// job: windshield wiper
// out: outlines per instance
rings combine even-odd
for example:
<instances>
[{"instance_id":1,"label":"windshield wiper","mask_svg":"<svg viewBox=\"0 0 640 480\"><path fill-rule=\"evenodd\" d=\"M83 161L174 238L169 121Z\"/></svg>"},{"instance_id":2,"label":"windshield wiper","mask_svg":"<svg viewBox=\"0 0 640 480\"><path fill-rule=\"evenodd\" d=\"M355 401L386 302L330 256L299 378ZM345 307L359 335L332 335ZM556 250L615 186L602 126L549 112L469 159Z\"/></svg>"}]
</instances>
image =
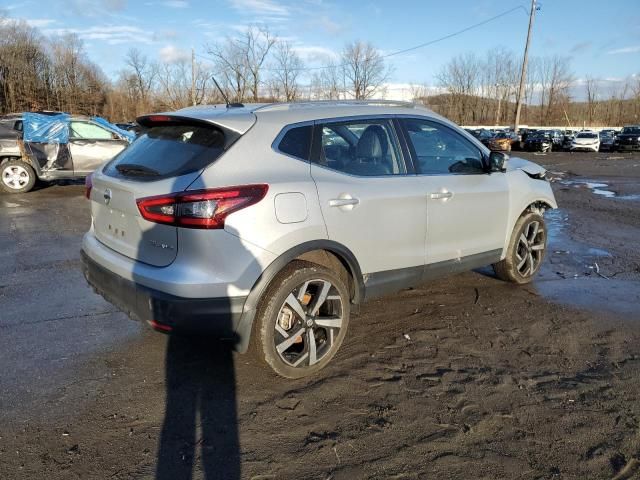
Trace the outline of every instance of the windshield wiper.
<instances>
[{"instance_id":1,"label":"windshield wiper","mask_svg":"<svg viewBox=\"0 0 640 480\"><path fill-rule=\"evenodd\" d=\"M119 164L115 167L118 172L124 175L141 176L158 176L161 174L152 168L141 165L129 164Z\"/></svg>"}]
</instances>

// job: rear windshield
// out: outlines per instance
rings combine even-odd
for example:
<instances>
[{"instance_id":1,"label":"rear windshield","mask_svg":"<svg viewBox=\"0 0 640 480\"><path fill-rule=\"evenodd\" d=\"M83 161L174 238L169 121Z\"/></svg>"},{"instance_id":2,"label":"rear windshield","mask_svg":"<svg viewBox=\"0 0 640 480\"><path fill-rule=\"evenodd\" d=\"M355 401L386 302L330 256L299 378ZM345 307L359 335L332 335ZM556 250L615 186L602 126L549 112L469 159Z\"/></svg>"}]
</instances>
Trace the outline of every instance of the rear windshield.
<instances>
[{"instance_id":1,"label":"rear windshield","mask_svg":"<svg viewBox=\"0 0 640 480\"><path fill-rule=\"evenodd\" d=\"M124 176L144 180L151 180L182 175L202 169L218 158L224 152L224 134L220 129L213 126L193 125L173 125L167 126L153 126L148 128L127 148L104 167L104 173L111 176Z\"/></svg>"}]
</instances>

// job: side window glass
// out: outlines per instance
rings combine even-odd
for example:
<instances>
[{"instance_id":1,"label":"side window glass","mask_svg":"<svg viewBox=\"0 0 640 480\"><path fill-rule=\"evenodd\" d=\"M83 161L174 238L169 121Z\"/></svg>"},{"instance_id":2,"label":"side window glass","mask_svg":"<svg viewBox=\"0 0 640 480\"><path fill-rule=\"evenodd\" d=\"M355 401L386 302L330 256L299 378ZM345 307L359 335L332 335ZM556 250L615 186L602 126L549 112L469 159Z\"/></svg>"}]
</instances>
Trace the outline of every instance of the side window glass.
<instances>
[{"instance_id":1,"label":"side window glass","mask_svg":"<svg viewBox=\"0 0 640 480\"><path fill-rule=\"evenodd\" d=\"M330 123L322 126L322 135L321 144L322 148L320 164L329 168L353 175L362 176L379 176L405 174L406 171L394 133L390 122L385 120L359 120L351 122Z\"/></svg>"},{"instance_id":2,"label":"side window glass","mask_svg":"<svg viewBox=\"0 0 640 480\"><path fill-rule=\"evenodd\" d=\"M288 130L283 137L278 145L278 150L287 154L303 160L309 160L310 154L313 127L309 125L307 126L295 127Z\"/></svg>"},{"instance_id":3,"label":"side window glass","mask_svg":"<svg viewBox=\"0 0 640 480\"><path fill-rule=\"evenodd\" d=\"M111 132L101 127L85 122L71 122L70 127L70 137L76 139L108 140L114 138Z\"/></svg>"},{"instance_id":4,"label":"side window glass","mask_svg":"<svg viewBox=\"0 0 640 480\"><path fill-rule=\"evenodd\" d=\"M418 173L423 174L477 174L484 173L483 163L481 151L453 130L435 123L416 119L406 119L404 123L416 156Z\"/></svg>"}]
</instances>

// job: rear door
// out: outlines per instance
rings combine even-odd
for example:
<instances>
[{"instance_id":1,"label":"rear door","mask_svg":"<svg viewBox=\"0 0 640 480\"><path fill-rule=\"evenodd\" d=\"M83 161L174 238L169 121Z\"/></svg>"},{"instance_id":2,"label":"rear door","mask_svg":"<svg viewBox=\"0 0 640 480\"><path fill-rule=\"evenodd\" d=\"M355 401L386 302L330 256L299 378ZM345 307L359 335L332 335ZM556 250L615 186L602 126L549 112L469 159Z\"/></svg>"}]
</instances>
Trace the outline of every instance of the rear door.
<instances>
[{"instance_id":1,"label":"rear door","mask_svg":"<svg viewBox=\"0 0 640 480\"><path fill-rule=\"evenodd\" d=\"M89 121L81 121L73 120L70 123L69 134L69 148L72 158L75 175L85 175L93 171L101 165L114 157L128 146L128 141L119 137L117 134L110 131Z\"/></svg>"},{"instance_id":2,"label":"rear door","mask_svg":"<svg viewBox=\"0 0 640 480\"><path fill-rule=\"evenodd\" d=\"M422 119L407 119L401 120L415 163L421 188L427 200L426 264L448 261L457 261L479 254L501 251L504 245L508 218L508 188L506 174L499 172L488 174L484 169L482 152L478 147L452 128L439 122Z\"/></svg>"},{"instance_id":3,"label":"rear door","mask_svg":"<svg viewBox=\"0 0 640 480\"><path fill-rule=\"evenodd\" d=\"M181 120L164 124L152 125L131 144L129 148L103 168L96 171L92 177L91 203L94 234L99 241L113 250L127 257L156 266L167 266L174 260L178 251L178 234L176 226L153 223L142 218L137 205L137 199L183 192L200 174L203 168L215 161L224 151L225 134L221 129L209 124Z\"/></svg>"},{"instance_id":4,"label":"rear door","mask_svg":"<svg viewBox=\"0 0 640 480\"><path fill-rule=\"evenodd\" d=\"M407 274L420 276L424 265L426 222L426 205L425 192L415 175L408 173L404 156L392 120L371 118L336 122L322 122L316 125L316 133L321 137L319 157L311 167L311 173L317 187L321 208L327 228L329 238L349 248L355 255L364 274L405 269Z\"/></svg>"}]
</instances>

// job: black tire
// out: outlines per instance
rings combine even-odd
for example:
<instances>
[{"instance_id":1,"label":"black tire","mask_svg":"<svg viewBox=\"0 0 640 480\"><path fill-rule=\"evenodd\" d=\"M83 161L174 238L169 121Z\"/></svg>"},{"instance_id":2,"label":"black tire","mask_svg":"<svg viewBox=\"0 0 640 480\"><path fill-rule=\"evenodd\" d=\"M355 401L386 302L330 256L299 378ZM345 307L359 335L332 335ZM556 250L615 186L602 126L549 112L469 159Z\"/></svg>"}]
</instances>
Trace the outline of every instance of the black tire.
<instances>
[{"instance_id":1,"label":"black tire","mask_svg":"<svg viewBox=\"0 0 640 480\"><path fill-rule=\"evenodd\" d=\"M294 379L313 375L326 366L336 354L346 335L350 314L350 299L349 290L343 275L316 264L302 261L294 261L274 278L264 295L257 312L255 326L252 337L251 354L282 377ZM332 297L339 297L339 311L340 327L325 328L314 323L336 321L335 315L338 300ZM324 295L329 297L321 305L317 315L312 315L316 300L322 297L321 292L327 282L331 286ZM291 295L295 301L300 296L305 297L299 303L305 315L304 319L290 307ZM278 351L291 341L294 341L284 351ZM313 337L315 348L311 348L311 338ZM281 330L290 335L283 337ZM317 359L312 363L313 355ZM292 365L301 362L296 366Z\"/></svg>"},{"instance_id":2,"label":"black tire","mask_svg":"<svg viewBox=\"0 0 640 480\"><path fill-rule=\"evenodd\" d=\"M11 193L25 193L31 190L34 186L36 182L36 175L31 165L20 160L10 160L0 165L0 187L4 192Z\"/></svg>"},{"instance_id":3,"label":"black tire","mask_svg":"<svg viewBox=\"0 0 640 480\"><path fill-rule=\"evenodd\" d=\"M518 284L526 284L532 281L539 270L545 256L547 241L546 226L543 217L537 213L529 212L522 215L516 223L508 246L505 258L497 263L493 264L494 271L499 279ZM523 245L523 235L529 247ZM535 233L532 229L537 222ZM534 248L542 246L542 248Z\"/></svg>"}]
</instances>

